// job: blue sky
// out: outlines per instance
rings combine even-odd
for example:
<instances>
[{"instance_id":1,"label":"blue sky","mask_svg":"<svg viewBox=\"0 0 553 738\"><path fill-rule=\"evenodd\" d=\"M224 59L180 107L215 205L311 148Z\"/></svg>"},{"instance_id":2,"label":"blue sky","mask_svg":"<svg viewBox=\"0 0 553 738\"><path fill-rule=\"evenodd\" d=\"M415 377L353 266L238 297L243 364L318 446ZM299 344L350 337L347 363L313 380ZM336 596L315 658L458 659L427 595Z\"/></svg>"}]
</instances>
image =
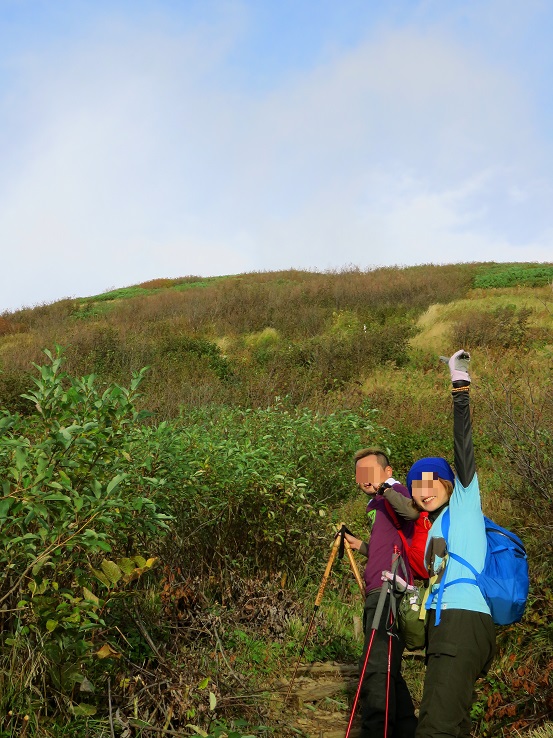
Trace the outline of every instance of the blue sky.
<instances>
[{"instance_id":1,"label":"blue sky","mask_svg":"<svg viewBox=\"0 0 553 738\"><path fill-rule=\"evenodd\" d=\"M0 277L0 311L75 296L84 296L158 277L223 274L292 268L320 269L472 261L553 261L553 123L551 85L553 74L553 4L546 0L340 0L111 1L97 0L0 0L0 239L3 267Z\"/></svg>"}]
</instances>

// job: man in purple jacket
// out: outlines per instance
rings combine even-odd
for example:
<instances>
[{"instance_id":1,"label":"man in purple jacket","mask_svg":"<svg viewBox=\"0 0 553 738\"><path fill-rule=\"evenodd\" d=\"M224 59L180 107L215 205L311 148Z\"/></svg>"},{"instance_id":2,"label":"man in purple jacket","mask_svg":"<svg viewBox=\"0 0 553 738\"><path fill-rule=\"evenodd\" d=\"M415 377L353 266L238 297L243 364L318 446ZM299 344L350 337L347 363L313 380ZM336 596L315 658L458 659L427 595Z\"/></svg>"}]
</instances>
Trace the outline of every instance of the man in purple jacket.
<instances>
[{"instance_id":1,"label":"man in purple jacket","mask_svg":"<svg viewBox=\"0 0 553 738\"><path fill-rule=\"evenodd\" d=\"M408 490L393 478L393 472L386 454L381 449L370 448L360 450L355 454L356 480L363 491L371 497L366 510L376 512L368 544L350 535L346 535L350 545L368 558L364 573L366 588L366 598L363 618L365 641L361 666L364 662L371 634L371 625L382 585L382 572L391 568L395 547L402 551L402 542L395 525L386 507L386 499L395 510L407 543L411 542L414 524L412 519L411 500ZM384 735L386 707L386 690L388 662L388 652L390 636L386 629L387 600L379 627L374 637L361 693L362 706L362 738L379 738ZM391 650L390 685L388 697L388 738L414 738L417 725L413 703L407 686L401 674L401 666L404 643L394 627ZM411 511L411 521L406 517Z\"/></svg>"}]
</instances>

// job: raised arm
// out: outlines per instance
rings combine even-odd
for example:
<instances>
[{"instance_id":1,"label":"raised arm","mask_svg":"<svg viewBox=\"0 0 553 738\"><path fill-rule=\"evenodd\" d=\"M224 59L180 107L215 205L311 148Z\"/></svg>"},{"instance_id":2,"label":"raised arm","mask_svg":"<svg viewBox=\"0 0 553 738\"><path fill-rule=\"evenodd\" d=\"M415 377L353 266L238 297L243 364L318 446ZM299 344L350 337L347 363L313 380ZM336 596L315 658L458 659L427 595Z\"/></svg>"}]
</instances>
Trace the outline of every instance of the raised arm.
<instances>
[{"instance_id":1,"label":"raised arm","mask_svg":"<svg viewBox=\"0 0 553 738\"><path fill-rule=\"evenodd\" d=\"M454 463L457 476L464 487L468 486L476 473L472 435L469 395L470 385L470 377L468 373L468 365L471 358L467 351L459 350L448 360L453 388L452 390L454 414Z\"/></svg>"},{"instance_id":2,"label":"raised arm","mask_svg":"<svg viewBox=\"0 0 553 738\"><path fill-rule=\"evenodd\" d=\"M384 497L390 504L396 513L406 520L411 522L418 519L420 514L417 508L413 506L411 498L407 497L390 485L383 485L385 487L382 493Z\"/></svg>"}]
</instances>

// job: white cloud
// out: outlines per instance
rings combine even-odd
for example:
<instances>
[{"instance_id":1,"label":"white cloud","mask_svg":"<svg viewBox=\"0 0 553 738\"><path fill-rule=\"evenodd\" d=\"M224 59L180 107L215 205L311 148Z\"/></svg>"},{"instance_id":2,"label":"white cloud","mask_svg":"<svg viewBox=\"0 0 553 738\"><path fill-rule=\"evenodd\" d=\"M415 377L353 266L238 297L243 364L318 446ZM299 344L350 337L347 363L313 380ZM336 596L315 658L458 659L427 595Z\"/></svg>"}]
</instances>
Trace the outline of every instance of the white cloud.
<instances>
[{"instance_id":1,"label":"white cloud","mask_svg":"<svg viewBox=\"0 0 553 738\"><path fill-rule=\"evenodd\" d=\"M351 263L364 267L390 264L411 265L423 263L447 263L477 261L550 261L553 253L553 231L545 232L521 245L513 244L498 231L490 233L478 228L486 215L485 207L469 208L465 199L482 193L489 176L485 173L461 184L452 191L432 191L424 181L395 182L383 175L379 178L380 188L373 205L356 213L342 201L322 200L293 219L276 223L266 230L262 239L266 258L275 270L289 261L304 267L318 265L323 268ZM299 254L293 259L299 243Z\"/></svg>"},{"instance_id":2,"label":"white cloud","mask_svg":"<svg viewBox=\"0 0 553 738\"><path fill-rule=\"evenodd\" d=\"M82 43L18 61L19 95L11 98L11 112L0 104L11 139L0 141L0 154L11 151L0 177L0 242L6 245L0 305L12 307L73 294L87 294L160 276L233 273L254 269L428 262L551 259L549 144L536 136L525 89L510 73L452 39L447 31L385 30L310 70L290 76L269 92L240 89L226 64L228 53L240 39L242 18L236 17L226 26L181 33L161 25L148 29L109 24ZM27 121L18 135L16 121Z\"/></svg>"}]
</instances>

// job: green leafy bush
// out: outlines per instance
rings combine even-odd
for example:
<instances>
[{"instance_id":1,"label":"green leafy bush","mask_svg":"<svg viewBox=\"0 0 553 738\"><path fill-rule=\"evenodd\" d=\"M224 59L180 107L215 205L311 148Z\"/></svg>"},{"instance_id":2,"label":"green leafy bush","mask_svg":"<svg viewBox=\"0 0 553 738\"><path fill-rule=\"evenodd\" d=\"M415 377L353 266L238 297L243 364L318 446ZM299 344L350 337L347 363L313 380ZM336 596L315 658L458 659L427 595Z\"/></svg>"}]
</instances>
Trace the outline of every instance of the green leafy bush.
<instances>
[{"instance_id":1,"label":"green leafy bush","mask_svg":"<svg viewBox=\"0 0 553 738\"><path fill-rule=\"evenodd\" d=\"M411 323L401 319L391 320L384 325L368 320L364 324L352 315L342 312L335 313L327 333L302 340L287 340L265 345L254 352L254 360L285 386L302 373L310 377L313 390L329 391L353 381L357 381L377 366L390 362L400 367L407 361L408 340L414 335L415 329Z\"/></svg>"},{"instance_id":2,"label":"green leafy bush","mask_svg":"<svg viewBox=\"0 0 553 738\"><path fill-rule=\"evenodd\" d=\"M493 267L484 267L475 275L474 284L474 288L503 288L521 285L535 287L546 285L553 282L553 265L532 266L524 265L498 265Z\"/></svg>"},{"instance_id":3,"label":"green leafy bush","mask_svg":"<svg viewBox=\"0 0 553 738\"><path fill-rule=\"evenodd\" d=\"M224 357L220 348L214 343L203 338L198 338L185 336L169 335L163 341L160 348L165 361L176 364L186 362L189 356L204 359L207 366L220 380L228 379L232 374L232 370L229 361Z\"/></svg>"},{"instance_id":4,"label":"green leafy bush","mask_svg":"<svg viewBox=\"0 0 553 738\"><path fill-rule=\"evenodd\" d=\"M221 584L225 579L224 569L230 565L237 572L285 569L298 574L304 571L310 555L318 555L317 547L328 532L325 523L332 509L354 490L352 456L363 440L375 432L374 412L365 406L359 413L344 411L323 415L307 409L295 409L280 401L266 409L250 410L228 407L216 407L193 410L183 414L179 420L144 429L143 448L149 450L143 462L151 474L165 479L166 506L174 517L174 536L167 540L168 554L175 563L186 559L193 573L213 570L221 573Z\"/></svg>"},{"instance_id":5,"label":"green leafy bush","mask_svg":"<svg viewBox=\"0 0 553 738\"><path fill-rule=\"evenodd\" d=\"M7 371L0 371L0 397L3 406L12 413L17 413L21 415L29 415L33 413L33 406L22 396L28 390L32 384L29 372L16 371L12 369Z\"/></svg>"},{"instance_id":6,"label":"green leafy bush","mask_svg":"<svg viewBox=\"0 0 553 738\"><path fill-rule=\"evenodd\" d=\"M3 618L3 647L12 650L14 664L18 653L31 649L42 656L35 676L39 683L49 682L61 694L68 693L87 676L83 665L90 661L94 649L101 659L101 634L109 631L109 609L129 584L151 568L155 560L136 557L167 529L167 516L159 511L154 498L163 482L142 475L133 462L135 442L132 431L142 416L133 407L144 372L134 375L129 389L114 384L100 391L93 375L77 379L69 376L62 370L63 356L45 351L51 363L39 367L34 389L24 396L34 405L35 413L26 418L3 411L0 415L0 477L3 481L0 502L0 604L6 608Z\"/></svg>"}]
</instances>

